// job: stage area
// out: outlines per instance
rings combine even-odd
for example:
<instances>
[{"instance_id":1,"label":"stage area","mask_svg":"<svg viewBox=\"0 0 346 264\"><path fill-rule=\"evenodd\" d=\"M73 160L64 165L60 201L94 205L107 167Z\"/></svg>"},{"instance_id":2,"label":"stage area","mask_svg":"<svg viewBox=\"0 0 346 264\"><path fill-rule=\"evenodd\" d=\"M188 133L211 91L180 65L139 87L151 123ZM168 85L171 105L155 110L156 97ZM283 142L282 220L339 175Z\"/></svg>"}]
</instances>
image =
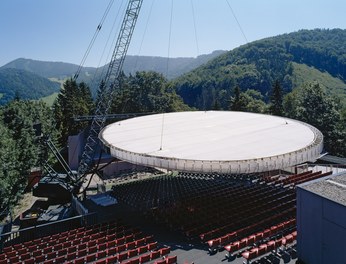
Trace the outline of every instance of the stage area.
<instances>
[{"instance_id":1,"label":"stage area","mask_svg":"<svg viewBox=\"0 0 346 264\"><path fill-rule=\"evenodd\" d=\"M157 167L171 170L208 173L212 172L221 173L243 173L260 172L286 168L309 161L314 161L319 157L323 147L323 136L319 130L305 123L290 119L268 115L242 112L218 111L197 111L193 112L182 112L158 114L130 119L114 123L106 127L100 134L100 139L114 157L136 164L152 167Z\"/></svg>"}]
</instances>

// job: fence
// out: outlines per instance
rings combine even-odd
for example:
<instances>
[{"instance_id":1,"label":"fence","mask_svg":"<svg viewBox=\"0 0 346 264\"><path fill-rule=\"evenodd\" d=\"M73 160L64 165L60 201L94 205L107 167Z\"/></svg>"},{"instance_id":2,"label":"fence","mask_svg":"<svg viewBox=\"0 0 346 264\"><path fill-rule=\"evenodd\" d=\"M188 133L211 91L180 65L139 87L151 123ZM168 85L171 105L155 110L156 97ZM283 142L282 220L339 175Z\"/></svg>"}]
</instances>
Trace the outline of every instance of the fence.
<instances>
[{"instance_id":1,"label":"fence","mask_svg":"<svg viewBox=\"0 0 346 264\"><path fill-rule=\"evenodd\" d=\"M77 216L57 221L36 226L26 228L11 232L5 233L0 235L0 253L3 247L28 241L34 240L34 239L50 235L61 232L84 226L89 226L97 223L98 219L96 213L89 213L91 214L81 215Z\"/></svg>"}]
</instances>

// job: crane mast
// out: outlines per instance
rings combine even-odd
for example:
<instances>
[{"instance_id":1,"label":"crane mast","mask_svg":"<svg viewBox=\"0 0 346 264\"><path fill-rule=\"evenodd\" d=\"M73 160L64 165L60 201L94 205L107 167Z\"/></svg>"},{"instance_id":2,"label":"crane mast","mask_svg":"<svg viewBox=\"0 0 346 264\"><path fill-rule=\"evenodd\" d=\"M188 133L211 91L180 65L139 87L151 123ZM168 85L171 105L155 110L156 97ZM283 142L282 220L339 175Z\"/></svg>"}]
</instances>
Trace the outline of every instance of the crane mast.
<instances>
[{"instance_id":1,"label":"crane mast","mask_svg":"<svg viewBox=\"0 0 346 264\"><path fill-rule=\"evenodd\" d=\"M108 69L104 79L105 88L99 99L91 125L82 156L79 164L77 178L74 179L75 183L79 182L92 167L94 162L94 158L99 146L99 142L98 135L105 125L106 115L108 114L114 92L119 88L120 82L120 76L125 58L141 7L143 0L129 0L125 15L121 27Z\"/></svg>"}]
</instances>

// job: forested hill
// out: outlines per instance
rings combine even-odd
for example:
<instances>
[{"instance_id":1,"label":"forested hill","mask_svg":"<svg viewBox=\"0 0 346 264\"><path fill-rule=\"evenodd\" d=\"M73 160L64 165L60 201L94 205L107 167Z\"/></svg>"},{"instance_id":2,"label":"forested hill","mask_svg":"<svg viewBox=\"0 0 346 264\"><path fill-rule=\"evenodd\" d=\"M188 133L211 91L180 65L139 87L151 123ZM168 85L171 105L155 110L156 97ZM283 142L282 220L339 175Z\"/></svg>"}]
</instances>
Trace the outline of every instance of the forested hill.
<instances>
[{"instance_id":1,"label":"forested hill","mask_svg":"<svg viewBox=\"0 0 346 264\"><path fill-rule=\"evenodd\" d=\"M224 109L228 108L228 102L234 88L238 85L241 90L254 89L259 91L267 98L275 80L279 81L285 92L291 91L297 84L295 75L300 68L299 65L305 64L316 69L321 73L328 73L335 78L340 79L342 83L345 83L346 77L346 30L336 29L329 30L321 29L314 30L301 30L297 32L277 36L256 41L242 46L224 54L210 61L206 64L178 78L175 82L175 86L178 92L189 105L202 109L209 109L216 102Z\"/></svg>"},{"instance_id":2,"label":"forested hill","mask_svg":"<svg viewBox=\"0 0 346 264\"><path fill-rule=\"evenodd\" d=\"M219 50L219 51L215 51L209 54L201 55L195 58L191 57L173 58L168 59L163 57L147 56L134 56L128 55L125 60L123 69L126 74L134 73L138 71L155 71L163 74L170 79L175 78L183 74L192 70L197 67L226 52ZM54 62L42 61L20 58L8 63L0 68L11 68L23 70L34 73L46 78L50 78L65 79L74 76L78 68L78 65L64 62ZM103 71L103 67L109 67L106 64L98 69L94 67L83 67L80 74L80 81L84 81L87 82L94 77L95 73L101 74ZM101 79L100 76L96 79Z\"/></svg>"},{"instance_id":3,"label":"forested hill","mask_svg":"<svg viewBox=\"0 0 346 264\"><path fill-rule=\"evenodd\" d=\"M0 69L0 105L3 105L14 99L16 97L23 99L38 99L45 96L51 95L51 94L60 90L60 84L56 82L51 81L45 78L35 74L22 70L7 68L9 69Z\"/></svg>"}]
</instances>

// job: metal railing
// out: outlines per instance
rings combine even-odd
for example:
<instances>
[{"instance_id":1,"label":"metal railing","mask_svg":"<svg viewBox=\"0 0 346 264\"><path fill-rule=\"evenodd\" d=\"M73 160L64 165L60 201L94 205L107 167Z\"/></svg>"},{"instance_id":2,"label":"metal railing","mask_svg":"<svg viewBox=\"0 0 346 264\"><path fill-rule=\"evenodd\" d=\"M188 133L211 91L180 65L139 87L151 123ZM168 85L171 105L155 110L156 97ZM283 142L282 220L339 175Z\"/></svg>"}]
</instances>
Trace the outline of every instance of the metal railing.
<instances>
[{"instance_id":1,"label":"metal railing","mask_svg":"<svg viewBox=\"0 0 346 264\"><path fill-rule=\"evenodd\" d=\"M53 222L26 228L11 232L5 233L0 235L0 252L2 252L3 247L25 242L33 240L42 237L62 232L66 231L80 227L90 226L96 224L98 220L96 213L89 213L91 214L81 215Z\"/></svg>"}]
</instances>

